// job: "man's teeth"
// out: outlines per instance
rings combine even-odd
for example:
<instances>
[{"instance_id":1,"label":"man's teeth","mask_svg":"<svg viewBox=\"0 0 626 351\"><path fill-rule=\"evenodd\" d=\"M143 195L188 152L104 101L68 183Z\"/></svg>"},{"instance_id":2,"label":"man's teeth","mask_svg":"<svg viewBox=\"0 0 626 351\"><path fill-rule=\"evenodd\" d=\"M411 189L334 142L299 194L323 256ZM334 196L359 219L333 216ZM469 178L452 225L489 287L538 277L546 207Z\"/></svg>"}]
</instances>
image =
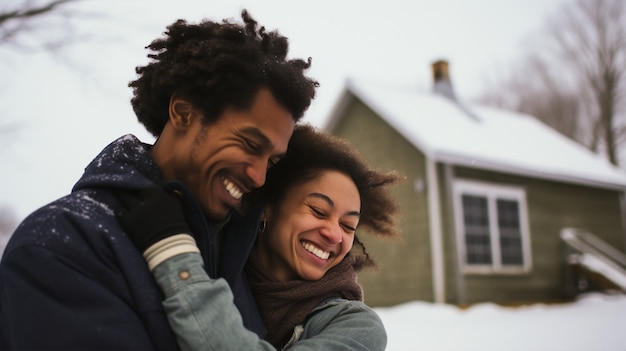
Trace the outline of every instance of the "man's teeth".
<instances>
[{"instance_id":1,"label":"man's teeth","mask_svg":"<svg viewBox=\"0 0 626 351\"><path fill-rule=\"evenodd\" d=\"M242 193L233 183L226 179L223 180L223 185L224 185L226 189L232 197L238 200L242 198Z\"/></svg>"},{"instance_id":2,"label":"man's teeth","mask_svg":"<svg viewBox=\"0 0 626 351\"><path fill-rule=\"evenodd\" d=\"M321 259L327 260L329 258L330 254L329 252L326 252L318 248L312 244L307 242L303 242L302 245L308 252L310 252Z\"/></svg>"}]
</instances>

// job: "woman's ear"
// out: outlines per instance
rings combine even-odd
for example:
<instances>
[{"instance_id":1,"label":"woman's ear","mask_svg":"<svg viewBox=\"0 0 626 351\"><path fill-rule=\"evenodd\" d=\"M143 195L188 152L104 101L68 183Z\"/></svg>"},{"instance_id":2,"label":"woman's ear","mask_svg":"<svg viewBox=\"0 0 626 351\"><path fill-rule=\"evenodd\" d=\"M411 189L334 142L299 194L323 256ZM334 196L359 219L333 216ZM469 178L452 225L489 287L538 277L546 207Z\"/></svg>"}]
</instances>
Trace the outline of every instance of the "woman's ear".
<instances>
[{"instance_id":1,"label":"woman's ear","mask_svg":"<svg viewBox=\"0 0 626 351\"><path fill-rule=\"evenodd\" d=\"M258 224L258 232L259 234L264 233L267 227L267 218L266 209L264 209Z\"/></svg>"},{"instance_id":2,"label":"woman's ear","mask_svg":"<svg viewBox=\"0 0 626 351\"><path fill-rule=\"evenodd\" d=\"M270 207L269 206L265 206L262 213L261 220L266 221L271 221L272 213L272 211Z\"/></svg>"},{"instance_id":3,"label":"woman's ear","mask_svg":"<svg viewBox=\"0 0 626 351\"><path fill-rule=\"evenodd\" d=\"M190 102L186 100L173 95L170 99L169 108L169 119L173 127L179 130L188 128L192 123L193 116L196 111L193 106Z\"/></svg>"}]
</instances>

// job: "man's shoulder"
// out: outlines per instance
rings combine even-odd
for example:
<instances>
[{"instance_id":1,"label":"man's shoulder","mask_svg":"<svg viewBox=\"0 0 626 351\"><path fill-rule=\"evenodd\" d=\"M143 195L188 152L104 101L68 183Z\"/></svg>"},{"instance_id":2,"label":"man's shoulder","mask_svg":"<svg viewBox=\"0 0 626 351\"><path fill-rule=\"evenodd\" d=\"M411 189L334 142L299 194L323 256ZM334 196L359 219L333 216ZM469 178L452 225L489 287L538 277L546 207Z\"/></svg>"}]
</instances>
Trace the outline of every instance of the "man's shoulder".
<instances>
[{"instance_id":1,"label":"man's shoulder","mask_svg":"<svg viewBox=\"0 0 626 351\"><path fill-rule=\"evenodd\" d=\"M109 233L114 234L117 230L114 213L112 206L105 201L106 197L97 190L84 190L74 192L51 202L39 208L24 219L14 232L8 245L7 250L25 246L36 246L45 247L51 250L65 249L85 245L96 240L99 233Z\"/></svg>"},{"instance_id":2,"label":"man's shoulder","mask_svg":"<svg viewBox=\"0 0 626 351\"><path fill-rule=\"evenodd\" d=\"M163 183L163 178L161 172L150 153L150 145L143 143L133 135L125 135L112 142L107 146L86 166L83 174L73 188L75 190L102 187L143 188L151 186L155 183Z\"/></svg>"},{"instance_id":3,"label":"man's shoulder","mask_svg":"<svg viewBox=\"0 0 626 351\"><path fill-rule=\"evenodd\" d=\"M73 192L55 200L41 207L28 216L23 223L24 224L38 227L43 225L70 220L75 221L83 221L92 222L101 218L114 216L114 211L112 203L113 196L105 189L84 189Z\"/></svg>"}]
</instances>

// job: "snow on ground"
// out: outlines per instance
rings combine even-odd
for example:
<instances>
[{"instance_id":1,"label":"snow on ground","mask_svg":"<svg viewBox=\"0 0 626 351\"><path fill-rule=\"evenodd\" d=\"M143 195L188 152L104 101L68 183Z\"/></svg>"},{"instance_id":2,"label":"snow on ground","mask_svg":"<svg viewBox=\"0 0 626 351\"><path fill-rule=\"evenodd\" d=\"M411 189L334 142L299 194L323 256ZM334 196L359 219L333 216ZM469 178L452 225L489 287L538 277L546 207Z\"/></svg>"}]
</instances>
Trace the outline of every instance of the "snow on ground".
<instances>
[{"instance_id":1,"label":"snow on ground","mask_svg":"<svg viewBox=\"0 0 626 351\"><path fill-rule=\"evenodd\" d=\"M466 309L460 309L455 306L420 302L412 302L388 308L376 308L386 327L388 335L388 351L517 351L626 351L626 295L608 295L593 293L581 296L576 302L565 304L535 304L515 308L498 306L492 303L478 304Z\"/></svg>"}]
</instances>

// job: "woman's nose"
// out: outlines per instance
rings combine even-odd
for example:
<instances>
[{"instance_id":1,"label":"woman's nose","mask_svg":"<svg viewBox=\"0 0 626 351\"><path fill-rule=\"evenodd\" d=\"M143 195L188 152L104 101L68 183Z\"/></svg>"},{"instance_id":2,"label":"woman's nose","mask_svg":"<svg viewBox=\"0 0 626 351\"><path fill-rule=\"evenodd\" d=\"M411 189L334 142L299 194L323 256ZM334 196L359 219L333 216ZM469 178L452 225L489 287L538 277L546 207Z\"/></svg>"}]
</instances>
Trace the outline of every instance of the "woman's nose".
<instances>
[{"instance_id":1,"label":"woman's nose","mask_svg":"<svg viewBox=\"0 0 626 351\"><path fill-rule=\"evenodd\" d=\"M329 224L329 225L323 228L320 232L322 236L326 239L329 244L334 244L332 245L338 244L342 242L343 234L343 232L340 225L338 224Z\"/></svg>"}]
</instances>

